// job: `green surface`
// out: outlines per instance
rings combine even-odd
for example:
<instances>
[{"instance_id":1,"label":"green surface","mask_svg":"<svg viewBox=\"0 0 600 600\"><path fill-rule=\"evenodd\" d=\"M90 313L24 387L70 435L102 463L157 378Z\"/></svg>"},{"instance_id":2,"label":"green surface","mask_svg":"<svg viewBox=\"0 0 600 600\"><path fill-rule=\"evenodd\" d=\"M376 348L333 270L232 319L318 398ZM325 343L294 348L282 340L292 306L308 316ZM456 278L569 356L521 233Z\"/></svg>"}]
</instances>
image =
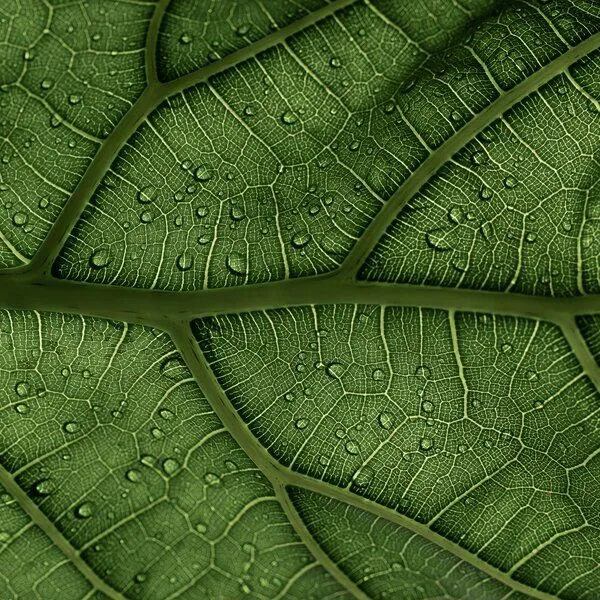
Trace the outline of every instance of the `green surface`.
<instances>
[{"instance_id":1,"label":"green surface","mask_svg":"<svg viewBox=\"0 0 600 600\"><path fill-rule=\"evenodd\" d=\"M600 3L596 0L120 0L9 0L0 9L0 600L205 599L600 600L600 161Z\"/></svg>"}]
</instances>

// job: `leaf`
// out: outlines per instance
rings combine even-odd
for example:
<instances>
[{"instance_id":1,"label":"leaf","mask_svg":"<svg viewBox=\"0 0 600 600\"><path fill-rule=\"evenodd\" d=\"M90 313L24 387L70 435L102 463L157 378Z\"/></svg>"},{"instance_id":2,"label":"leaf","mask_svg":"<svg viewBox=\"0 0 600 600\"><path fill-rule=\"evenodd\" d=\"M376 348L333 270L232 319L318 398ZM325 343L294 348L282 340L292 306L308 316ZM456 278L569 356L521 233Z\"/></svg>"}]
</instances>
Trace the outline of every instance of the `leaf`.
<instances>
[{"instance_id":1,"label":"leaf","mask_svg":"<svg viewBox=\"0 0 600 600\"><path fill-rule=\"evenodd\" d=\"M596 0L424 0L259 0L215 2L130 0L69 3L11 0L0 9L0 426L0 597L10 599L319 598L586 599L599 597L600 319L598 253L600 90L600 7Z\"/></svg>"}]
</instances>

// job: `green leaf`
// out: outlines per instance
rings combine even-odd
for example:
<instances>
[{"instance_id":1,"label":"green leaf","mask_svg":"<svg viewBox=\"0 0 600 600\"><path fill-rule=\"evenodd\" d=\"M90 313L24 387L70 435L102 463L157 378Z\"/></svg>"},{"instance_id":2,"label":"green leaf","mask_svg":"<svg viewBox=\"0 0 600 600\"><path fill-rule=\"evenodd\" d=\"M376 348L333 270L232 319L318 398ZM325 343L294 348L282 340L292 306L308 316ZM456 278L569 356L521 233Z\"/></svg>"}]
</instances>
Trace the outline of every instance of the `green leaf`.
<instances>
[{"instance_id":1,"label":"green leaf","mask_svg":"<svg viewBox=\"0 0 600 600\"><path fill-rule=\"evenodd\" d=\"M220 599L594 599L600 597L600 279L599 256L600 6L596 0L254 0L238 1L162 0L8 0L0 9L0 598L5 599Z\"/></svg>"}]
</instances>

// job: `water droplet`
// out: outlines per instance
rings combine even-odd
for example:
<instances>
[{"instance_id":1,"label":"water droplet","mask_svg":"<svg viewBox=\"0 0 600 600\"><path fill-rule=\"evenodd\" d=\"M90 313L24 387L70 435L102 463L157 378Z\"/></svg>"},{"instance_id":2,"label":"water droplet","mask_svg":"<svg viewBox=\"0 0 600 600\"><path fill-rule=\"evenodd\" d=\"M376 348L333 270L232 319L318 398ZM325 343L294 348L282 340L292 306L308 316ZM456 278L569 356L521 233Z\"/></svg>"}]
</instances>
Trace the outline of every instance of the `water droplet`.
<instances>
[{"instance_id":1,"label":"water droplet","mask_svg":"<svg viewBox=\"0 0 600 600\"><path fill-rule=\"evenodd\" d=\"M89 260L89 264L92 269L101 269L107 266L110 261L110 257L108 249L102 248L97 250L92 253Z\"/></svg>"},{"instance_id":2,"label":"water droplet","mask_svg":"<svg viewBox=\"0 0 600 600\"><path fill-rule=\"evenodd\" d=\"M163 461L162 466L163 470L167 475L171 476L175 474L178 470L180 466L178 461L172 458L167 458Z\"/></svg>"},{"instance_id":3,"label":"water droplet","mask_svg":"<svg viewBox=\"0 0 600 600\"><path fill-rule=\"evenodd\" d=\"M203 234L197 238L197 243L200 245L204 245L208 244L211 240L212 239L210 235L211 234Z\"/></svg>"},{"instance_id":4,"label":"water droplet","mask_svg":"<svg viewBox=\"0 0 600 600\"><path fill-rule=\"evenodd\" d=\"M93 505L89 502L84 502L75 509L75 516L80 519L85 519L90 518L93 514Z\"/></svg>"},{"instance_id":5,"label":"water droplet","mask_svg":"<svg viewBox=\"0 0 600 600\"><path fill-rule=\"evenodd\" d=\"M330 362L326 368L326 374L330 377L336 379L340 379L345 370L344 366L338 362Z\"/></svg>"},{"instance_id":6,"label":"water droplet","mask_svg":"<svg viewBox=\"0 0 600 600\"><path fill-rule=\"evenodd\" d=\"M43 479L34 484L34 490L37 494L45 496L53 493L55 489L55 485L53 481L49 479Z\"/></svg>"},{"instance_id":7,"label":"water droplet","mask_svg":"<svg viewBox=\"0 0 600 600\"><path fill-rule=\"evenodd\" d=\"M359 487L365 487L369 485L373 479L375 473L374 472L373 468L367 465L362 467L355 472L352 478L352 482Z\"/></svg>"},{"instance_id":8,"label":"water droplet","mask_svg":"<svg viewBox=\"0 0 600 600\"><path fill-rule=\"evenodd\" d=\"M393 424L393 418L391 414L387 412L383 412L378 415L378 421L380 426L384 429L388 430L392 428Z\"/></svg>"},{"instance_id":9,"label":"water droplet","mask_svg":"<svg viewBox=\"0 0 600 600\"><path fill-rule=\"evenodd\" d=\"M230 272L236 275L243 276L247 274L247 267L246 260L244 256L237 252L231 252L226 259L226 266Z\"/></svg>"},{"instance_id":10,"label":"water droplet","mask_svg":"<svg viewBox=\"0 0 600 600\"><path fill-rule=\"evenodd\" d=\"M204 206L203 206L196 208L196 216L199 218L203 218L207 216L209 211L208 212L208 208Z\"/></svg>"},{"instance_id":11,"label":"water droplet","mask_svg":"<svg viewBox=\"0 0 600 600\"><path fill-rule=\"evenodd\" d=\"M79 95L75 94L71 94L68 98L69 103L73 105L78 103L81 101L81 97Z\"/></svg>"},{"instance_id":12,"label":"water droplet","mask_svg":"<svg viewBox=\"0 0 600 600\"><path fill-rule=\"evenodd\" d=\"M305 429L308 425L308 420L306 419L299 419L295 421L295 427L300 430Z\"/></svg>"},{"instance_id":13,"label":"water droplet","mask_svg":"<svg viewBox=\"0 0 600 600\"><path fill-rule=\"evenodd\" d=\"M238 26L236 30L236 34L240 36L244 36L248 34L250 30L250 25L246 24L242 24Z\"/></svg>"},{"instance_id":14,"label":"water droplet","mask_svg":"<svg viewBox=\"0 0 600 600\"><path fill-rule=\"evenodd\" d=\"M143 204L147 204L152 202L156 199L157 195L157 188L154 186L147 186L142 188L138 192L137 197L139 202Z\"/></svg>"},{"instance_id":15,"label":"water droplet","mask_svg":"<svg viewBox=\"0 0 600 600\"><path fill-rule=\"evenodd\" d=\"M49 79L43 79L41 83L41 88L45 90L49 89L52 87L53 83L53 81Z\"/></svg>"},{"instance_id":16,"label":"water droplet","mask_svg":"<svg viewBox=\"0 0 600 600\"><path fill-rule=\"evenodd\" d=\"M457 122L462 120L462 116L460 112L456 110L454 111L452 111L450 116L453 121Z\"/></svg>"},{"instance_id":17,"label":"water droplet","mask_svg":"<svg viewBox=\"0 0 600 600\"><path fill-rule=\"evenodd\" d=\"M426 365L418 365L415 369L414 374L418 376L421 376L427 378L431 375L431 369Z\"/></svg>"},{"instance_id":18,"label":"water droplet","mask_svg":"<svg viewBox=\"0 0 600 600\"><path fill-rule=\"evenodd\" d=\"M189 34L185 33L184 33L180 36L179 40L181 44L186 45L191 43L193 39Z\"/></svg>"},{"instance_id":19,"label":"water droplet","mask_svg":"<svg viewBox=\"0 0 600 600\"><path fill-rule=\"evenodd\" d=\"M164 437L164 434L161 429L155 427L151 429L151 433L154 438L156 439L160 439Z\"/></svg>"},{"instance_id":20,"label":"water droplet","mask_svg":"<svg viewBox=\"0 0 600 600\"><path fill-rule=\"evenodd\" d=\"M28 216L24 213L22 212L18 212L13 215L13 216L12 220L14 224L15 225L20 227L26 224L28 220Z\"/></svg>"},{"instance_id":21,"label":"water droplet","mask_svg":"<svg viewBox=\"0 0 600 600\"><path fill-rule=\"evenodd\" d=\"M537 234L533 232L530 232L526 234L526 241L530 243L531 243L535 242L537 238Z\"/></svg>"},{"instance_id":22,"label":"water droplet","mask_svg":"<svg viewBox=\"0 0 600 600\"><path fill-rule=\"evenodd\" d=\"M460 444L458 447L458 452L462 454L466 452L468 449L468 447L464 444Z\"/></svg>"},{"instance_id":23,"label":"water droplet","mask_svg":"<svg viewBox=\"0 0 600 600\"><path fill-rule=\"evenodd\" d=\"M289 125L295 124L298 120L298 119L297 115L293 112L289 110L284 112L281 116L281 120L284 124Z\"/></svg>"},{"instance_id":24,"label":"water droplet","mask_svg":"<svg viewBox=\"0 0 600 600\"><path fill-rule=\"evenodd\" d=\"M488 157L486 153L481 151L475 151L471 156L471 163L475 166L480 166L488 163Z\"/></svg>"},{"instance_id":25,"label":"water droplet","mask_svg":"<svg viewBox=\"0 0 600 600\"><path fill-rule=\"evenodd\" d=\"M463 222L465 216L463 211L461 207L457 206L452 206L448 213L448 217L451 222L455 224L459 224Z\"/></svg>"},{"instance_id":26,"label":"water droplet","mask_svg":"<svg viewBox=\"0 0 600 600\"><path fill-rule=\"evenodd\" d=\"M196 169L194 173L195 178L199 181L204 182L209 181L212 177L212 172L209 165L205 164L200 164Z\"/></svg>"},{"instance_id":27,"label":"water droplet","mask_svg":"<svg viewBox=\"0 0 600 600\"><path fill-rule=\"evenodd\" d=\"M239 206L235 205L231 207L230 212L230 216L232 220L236 221L240 221L244 219L245 218L245 214L243 209Z\"/></svg>"},{"instance_id":28,"label":"water droplet","mask_svg":"<svg viewBox=\"0 0 600 600\"><path fill-rule=\"evenodd\" d=\"M127 471L126 476L127 480L128 480L135 483L140 482L142 479L142 474L139 470L135 469L131 469Z\"/></svg>"},{"instance_id":29,"label":"water droplet","mask_svg":"<svg viewBox=\"0 0 600 600\"><path fill-rule=\"evenodd\" d=\"M167 358L162 362L159 368L161 375L173 381L177 381L187 374L187 368L184 361L178 354Z\"/></svg>"},{"instance_id":30,"label":"water droplet","mask_svg":"<svg viewBox=\"0 0 600 600\"><path fill-rule=\"evenodd\" d=\"M502 343L501 349L502 353L506 353L504 354L510 353L513 348L512 344L510 343L504 343L503 345Z\"/></svg>"},{"instance_id":31,"label":"water droplet","mask_svg":"<svg viewBox=\"0 0 600 600\"><path fill-rule=\"evenodd\" d=\"M19 397L24 397L28 395L29 393L29 387L27 383L25 382L18 382L15 386L15 391Z\"/></svg>"},{"instance_id":32,"label":"water droplet","mask_svg":"<svg viewBox=\"0 0 600 600\"><path fill-rule=\"evenodd\" d=\"M293 235L291 242L293 247L300 249L306 247L313 237L307 232L302 233L297 233Z\"/></svg>"},{"instance_id":33,"label":"water droplet","mask_svg":"<svg viewBox=\"0 0 600 600\"><path fill-rule=\"evenodd\" d=\"M385 379L386 377L385 372L381 369L374 369L372 373L372 379L376 381L381 381Z\"/></svg>"},{"instance_id":34,"label":"water droplet","mask_svg":"<svg viewBox=\"0 0 600 600\"><path fill-rule=\"evenodd\" d=\"M345 449L348 454L353 455L358 455L360 452L360 445L354 440L348 440L345 445Z\"/></svg>"},{"instance_id":35,"label":"water droplet","mask_svg":"<svg viewBox=\"0 0 600 600\"><path fill-rule=\"evenodd\" d=\"M216 485L220 483L220 478L217 474L210 472L209 472L204 475L204 480L206 484L211 485Z\"/></svg>"},{"instance_id":36,"label":"water droplet","mask_svg":"<svg viewBox=\"0 0 600 600\"><path fill-rule=\"evenodd\" d=\"M493 195L493 191L488 187L486 186L482 186L479 191L479 198L484 201L487 201L491 199Z\"/></svg>"},{"instance_id":37,"label":"water droplet","mask_svg":"<svg viewBox=\"0 0 600 600\"><path fill-rule=\"evenodd\" d=\"M544 406L543 402L538 400L534 402L534 408L537 410L539 410L543 408Z\"/></svg>"},{"instance_id":38,"label":"water droplet","mask_svg":"<svg viewBox=\"0 0 600 600\"><path fill-rule=\"evenodd\" d=\"M178 256L176 262L177 268L181 271L187 271L191 269L193 265L193 257L188 253L184 252Z\"/></svg>"},{"instance_id":39,"label":"water droplet","mask_svg":"<svg viewBox=\"0 0 600 600\"><path fill-rule=\"evenodd\" d=\"M173 412L167 409L161 409L159 412L160 417L166 420L170 420L171 419L175 416Z\"/></svg>"},{"instance_id":40,"label":"water droplet","mask_svg":"<svg viewBox=\"0 0 600 600\"><path fill-rule=\"evenodd\" d=\"M74 433L78 431L79 427L79 425L75 422L68 422L63 425L63 430L67 433Z\"/></svg>"},{"instance_id":41,"label":"water droplet","mask_svg":"<svg viewBox=\"0 0 600 600\"><path fill-rule=\"evenodd\" d=\"M468 270L469 261L469 257L468 253L464 252L456 252L452 260L452 265L456 270L460 272L464 272Z\"/></svg>"},{"instance_id":42,"label":"water droplet","mask_svg":"<svg viewBox=\"0 0 600 600\"><path fill-rule=\"evenodd\" d=\"M244 109L244 115L249 117L255 115L255 111L252 105L247 105Z\"/></svg>"},{"instance_id":43,"label":"water droplet","mask_svg":"<svg viewBox=\"0 0 600 600\"><path fill-rule=\"evenodd\" d=\"M202 522L198 522L195 527L196 531L200 533L205 533L207 530L208 529L206 524Z\"/></svg>"},{"instance_id":44,"label":"water droplet","mask_svg":"<svg viewBox=\"0 0 600 600\"><path fill-rule=\"evenodd\" d=\"M140 458L140 462L144 465L148 467L153 467L156 463L156 459L154 456L150 455L144 455Z\"/></svg>"},{"instance_id":45,"label":"water droplet","mask_svg":"<svg viewBox=\"0 0 600 600\"><path fill-rule=\"evenodd\" d=\"M420 448L425 451L431 450L434 446L434 442L432 438L427 437L423 437L420 442Z\"/></svg>"},{"instance_id":46,"label":"water droplet","mask_svg":"<svg viewBox=\"0 0 600 600\"><path fill-rule=\"evenodd\" d=\"M144 211L140 213L140 221L145 224L150 223L153 219L152 213L149 211Z\"/></svg>"},{"instance_id":47,"label":"water droplet","mask_svg":"<svg viewBox=\"0 0 600 600\"><path fill-rule=\"evenodd\" d=\"M16 405L15 409L17 413L22 414L27 414L29 411L29 407L27 404L21 403Z\"/></svg>"},{"instance_id":48,"label":"water droplet","mask_svg":"<svg viewBox=\"0 0 600 600\"><path fill-rule=\"evenodd\" d=\"M515 177L511 176L507 176L503 181L505 188L509 189L513 189L514 188L518 185L518 181Z\"/></svg>"},{"instance_id":49,"label":"water droplet","mask_svg":"<svg viewBox=\"0 0 600 600\"><path fill-rule=\"evenodd\" d=\"M332 57L329 61L329 65L334 68L338 68L341 67L341 63L340 59L336 57Z\"/></svg>"},{"instance_id":50,"label":"water droplet","mask_svg":"<svg viewBox=\"0 0 600 600\"><path fill-rule=\"evenodd\" d=\"M137 573L134 578L134 581L137 583L143 583L146 579L146 575L143 573Z\"/></svg>"},{"instance_id":51,"label":"water droplet","mask_svg":"<svg viewBox=\"0 0 600 600\"><path fill-rule=\"evenodd\" d=\"M423 411L428 413L433 411L434 407L433 403L429 401L423 401L421 406Z\"/></svg>"},{"instance_id":52,"label":"water droplet","mask_svg":"<svg viewBox=\"0 0 600 600\"><path fill-rule=\"evenodd\" d=\"M447 231L440 228L430 230L426 234L426 241L429 246L433 249L439 251L444 251L450 249L451 247L450 243L446 240Z\"/></svg>"}]
</instances>

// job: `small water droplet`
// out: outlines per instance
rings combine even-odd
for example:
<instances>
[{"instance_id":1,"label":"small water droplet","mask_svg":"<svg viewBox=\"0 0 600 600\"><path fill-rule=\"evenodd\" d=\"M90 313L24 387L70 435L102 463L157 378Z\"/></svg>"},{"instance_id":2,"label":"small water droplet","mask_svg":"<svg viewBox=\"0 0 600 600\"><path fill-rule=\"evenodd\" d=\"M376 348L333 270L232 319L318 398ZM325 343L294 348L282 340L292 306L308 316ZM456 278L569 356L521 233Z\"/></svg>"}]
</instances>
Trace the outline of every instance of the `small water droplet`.
<instances>
[{"instance_id":1,"label":"small water droplet","mask_svg":"<svg viewBox=\"0 0 600 600\"><path fill-rule=\"evenodd\" d=\"M185 45L190 44L193 40L193 39L189 34L185 33L184 33L180 36L179 40L181 44Z\"/></svg>"},{"instance_id":2,"label":"small water droplet","mask_svg":"<svg viewBox=\"0 0 600 600\"><path fill-rule=\"evenodd\" d=\"M22 414L27 414L29 411L29 406L26 404L22 403L15 405L15 409L17 413Z\"/></svg>"},{"instance_id":3,"label":"small water droplet","mask_svg":"<svg viewBox=\"0 0 600 600\"><path fill-rule=\"evenodd\" d=\"M535 242L537 238L537 234L533 232L530 232L526 234L526 241L530 243L531 243Z\"/></svg>"},{"instance_id":4,"label":"small water droplet","mask_svg":"<svg viewBox=\"0 0 600 600\"><path fill-rule=\"evenodd\" d=\"M198 522L195 527L196 531L200 533L205 533L207 530L208 529L206 524L202 522Z\"/></svg>"},{"instance_id":5,"label":"small water droplet","mask_svg":"<svg viewBox=\"0 0 600 600\"><path fill-rule=\"evenodd\" d=\"M488 157L486 153L481 151L475 151L471 156L471 163L475 166L480 166L488 163Z\"/></svg>"},{"instance_id":6,"label":"small water droplet","mask_svg":"<svg viewBox=\"0 0 600 600\"><path fill-rule=\"evenodd\" d=\"M348 454L353 455L358 455L360 452L360 445L354 440L348 440L345 445L345 449Z\"/></svg>"},{"instance_id":7,"label":"small water droplet","mask_svg":"<svg viewBox=\"0 0 600 600\"><path fill-rule=\"evenodd\" d=\"M293 235L291 242L293 247L300 249L306 247L312 238L310 234L306 232L302 233L297 233Z\"/></svg>"},{"instance_id":8,"label":"small water droplet","mask_svg":"<svg viewBox=\"0 0 600 600\"><path fill-rule=\"evenodd\" d=\"M199 218L203 218L207 216L209 211L207 207L203 206L201 206L196 209L196 216Z\"/></svg>"},{"instance_id":9,"label":"small water droplet","mask_svg":"<svg viewBox=\"0 0 600 600\"><path fill-rule=\"evenodd\" d=\"M434 407L433 403L430 401L423 401L421 406L423 411L428 413L433 411Z\"/></svg>"},{"instance_id":10,"label":"small water droplet","mask_svg":"<svg viewBox=\"0 0 600 600\"><path fill-rule=\"evenodd\" d=\"M143 204L147 204L152 202L156 199L157 195L157 188L154 186L147 186L142 188L138 192L137 197L139 202Z\"/></svg>"},{"instance_id":11,"label":"small water droplet","mask_svg":"<svg viewBox=\"0 0 600 600\"><path fill-rule=\"evenodd\" d=\"M110 257L108 249L104 248L100 248L92 253L89 260L89 264L92 269L100 269L104 268L108 265L110 261Z\"/></svg>"},{"instance_id":12,"label":"small water droplet","mask_svg":"<svg viewBox=\"0 0 600 600\"><path fill-rule=\"evenodd\" d=\"M281 120L284 124L289 125L291 125L297 123L298 119L297 115L293 112L289 110L284 112L281 116Z\"/></svg>"},{"instance_id":13,"label":"small water droplet","mask_svg":"<svg viewBox=\"0 0 600 600\"><path fill-rule=\"evenodd\" d=\"M37 494L45 496L53 493L55 489L55 485L53 481L49 479L43 479L34 484L34 490Z\"/></svg>"},{"instance_id":14,"label":"small water droplet","mask_svg":"<svg viewBox=\"0 0 600 600\"><path fill-rule=\"evenodd\" d=\"M428 245L433 249L437 251L444 251L450 249L451 247L450 243L447 241L446 237L447 231L441 228L437 228L431 230L427 232L425 237Z\"/></svg>"},{"instance_id":15,"label":"small water droplet","mask_svg":"<svg viewBox=\"0 0 600 600\"><path fill-rule=\"evenodd\" d=\"M52 87L53 83L53 81L49 79L43 79L41 83L41 88L45 90L49 89Z\"/></svg>"},{"instance_id":16,"label":"small water droplet","mask_svg":"<svg viewBox=\"0 0 600 600\"><path fill-rule=\"evenodd\" d=\"M176 459L172 458L167 458L163 461L162 466L163 470L167 475L172 476L178 471L180 467L179 463Z\"/></svg>"},{"instance_id":17,"label":"small water droplet","mask_svg":"<svg viewBox=\"0 0 600 600\"><path fill-rule=\"evenodd\" d=\"M537 410L539 410L543 408L544 406L543 402L538 400L534 402L534 408Z\"/></svg>"},{"instance_id":18,"label":"small water droplet","mask_svg":"<svg viewBox=\"0 0 600 600\"><path fill-rule=\"evenodd\" d=\"M463 222L465 217L464 213L461 207L457 206L452 206L448 213L448 217L451 222L455 224L459 224Z\"/></svg>"},{"instance_id":19,"label":"small water droplet","mask_svg":"<svg viewBox=\"0 0 600 600\"><path fill-rule=\"evenodd\" d=\"M200 164L194 172L194 175L197 180L203 182L209 181L212 177L212 171L209 165L205 164Z\"/></svg>"},{"instance_id":20,"label":"small water droplet","mask_svg":"<svg viewBox=\"0 0 600 600\"><path fill-rule=\"evenodd\" d=\"M295 427L300 430L305 429L308 425L308 420L306 419L299 419L295 421Z\"/></svg>"},{"instance_id":21,"label":"small water droplet","mask_svg":"<svg viewBox=\"0 0 600 600\"><path fill-rule=\"evenodd\" d=\"M20 397L26 397L29 393L29 387L27 383L25 382L18 382L15 386L15 390L16 394Z\"/></svg>"},{"instance_id":22,"label":"small water droplet","mask_svg":"<svg viewBox=\"0 0 600 600\"><path fill-rule=\"evenodd\" d=\"M420 442L420 446L421 450L427 451L432 449L434 445L434 442L432 438L427 437L423 437Z\"/></svg>"},{"instance_id":23,"label":"small water droplet","mask_svg":"<svg viewBox=\"0 0 600 600\"><path fill-rule=\"evenodd\" d=\"M236 221L240 221L244 219L246 215L244 211L240 206L235 205L231 207L230 212L230 216L232 220Z\"/></svg>"},{"instance_id":24,"label":"small water droplet","mask_svg":"<svg viewBox=\"0 0 600 600\"><path fill-rule=\"evenodd\" d=\"M211 485L216 485L220 483L220 478L217 474L210 472L209 472L204 475L204 480L206 484Z\"/></svg>"},{"instance_id":25,"label":"small water droplet","mask_svg":"<svg viewBox=\"0 0 600 600\"><path fill-rule=\"evenodd\" d=\"M68 98L69 103L73 105L78 103L81 101L81 97L79 95L75 94L71 94Z\"/></svg>"},{"instance_id":26,"label":"small water droplet","mask_svg":"<svg viewBox=\"0 0 600 600\"><path fill-rule=\"evenodd\" d=\"M326 374L330 377L336 379L340 379L345 370L344 366L338 362L330 362L326 368Z\"/></svg>"},{"instance_id":27,"label":"small water droplet","mask_svg":"<svg viewBox=\"0 0 600 600\"><path fill-rule=\"evenodd\" d=\"M68 422L63 425L63 430L67 433L74 433L78 431L79 427L79 425L75 422Z\"/></svg>"},{"instance_id":28,"label":"small water droplet","mask_svg":"<svg viewBox=\"0 0 600 600\"><path fill-rule=\"evenodd\" d=\"M427 378L431 375L431 370L429 366L421 364L422 365L417 365L414 372L415 375L420 376Z\"/></svg>"},{"instance_id":29,"label":"small water droplet","mask_svg":"<svg viewBox=\"0 0 600 600\"><path fill-rule=\"evenodd\" d=\"M506 353L504 354L510 353L513 348L512 344L510 343L504 343L503 345L502 343L501 349L502 353Z\"/></svg>"},{"instance_id":30,"label":"small water droplet","mask_svg":"<svg viewBox=\"0 0 600 600\"><path fill-rule=\"evenodd\" d=\"M135 483L140 482L142 479L142 474L139 470L135 469L131 469L127 471L126 476L127 480L128 480Z\"/></svg>"},{"instance_id":31,"label":"small water droplet","mask_svg":"<svg viewBox=\"0 0 600 600\"><path fill-rule=\"evenodd\" d=\"M391 414L387 412L383 412L378 415L378 421L380 426L384 429L388 430L392 428L393 424L393 418Z\"/></svg>"},{"instance_id":32,"label":"small water droplet","mask_svg":"<svg viewBox=\"0 0 600 600\"><path fill-rule=\"evenodd\" d=\"M90 518L93 514L93 505L89 502L84 502L75 509L75 516L80 519L85 519Z\"/></svg>"},{"instance_id":33,"label":"small water droplet","mask_svg":"<svg viewBox=\"0 0 600 600\"><path fill-rule=\"evenodd\" d=\"M250 25L246 24L240 24L236 29L236 34L239 36L244 36L248 34L250 30Z\"/></svg>"},{"instance_id":34,"label":"small water droplet","mask_svg":"<svg viewBox=\"0 0 600 600\"><path fill-rule=\"evenodd\" d=\"M336 57L332 57L329 61L329 65L334 68L338 68L341 67L341 63L340 59Z\"/></svg>"},{"instance_id":35,"label":"small water droplet","mask_svg":"<svg viewBox=\"0 0 600 600\"><path fill-rule=\"evenodd\" d=\"M518 185L518 181L515 177L511 176L506 176L503 181L505 188L509 189L513 189L514 188Z\"/></svg>"},{"instance_id":36,"label":"small water droplet","mask_svg":"<svg viewBox=\"0 0 600 600\"><path fill-rule=\"evenodd\" d=\"M28 220L28 216L25 213L21 212L16 212L13 216L12 220L14 224L15 225L20 227L26 224Z\"/></svg>"},{"instance_id":37,"label":"small water droplet","mask_svg":"<svg viewBox=\"0 0 600 600\"><path fill-rule=\"evenodd\" d=\"M193 257L188 253L184 252L177 257L176 263L178 270L183 271L187 271L191 269L193 265Z\"/></svg>"},{"instance_id":38,"label":"small water droplet","mask_svg":"<svg viewBox=\"0 0 600 600\"><path fill-rule=\"evenodd\" d=\"M373 479L375 474L373 468L368 465L366 465L357 470L352 477L353 484L359 487L365 487L369 485Z\"/></svg>"},{"instance_id":39,"label":"small water droplet","mask_svg":"<svg viewBox=\"0 0 600 600\"><path fill-rule=\"evenodd\" d=\"M386 377L385 372L381 369L376 369L372 371L372 379L376 381L381 381L385 379Z\"/></svg>"}]
</instances>

